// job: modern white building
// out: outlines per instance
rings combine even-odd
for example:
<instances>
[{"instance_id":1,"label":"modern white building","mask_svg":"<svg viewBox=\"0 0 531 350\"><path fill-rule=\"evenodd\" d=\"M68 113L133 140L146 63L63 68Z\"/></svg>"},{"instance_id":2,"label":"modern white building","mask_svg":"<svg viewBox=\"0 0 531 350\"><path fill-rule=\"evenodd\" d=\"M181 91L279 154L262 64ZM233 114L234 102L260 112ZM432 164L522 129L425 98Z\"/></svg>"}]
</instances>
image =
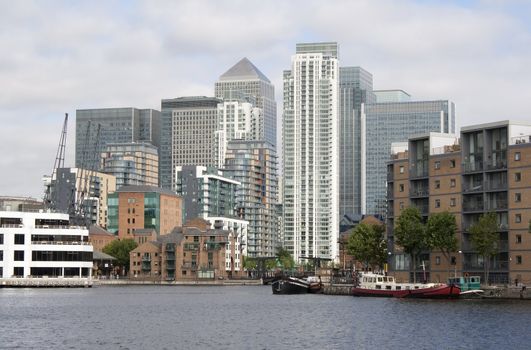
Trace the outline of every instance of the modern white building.
<instances>
[{"instance_id":1,"label":"modern white building","mask_svg":"<svg viewBox=\"0 0 531 350\"><path fill-rule=\"evenodd\" d=\"M262 110L256 107L250 102L243 98L231 98L224 101L218 105L218 126L215 135L216 148L215 155L216 167L223 168L225 162L225 158L228 142L235 140L265 140L264 125Z\"/></svg>"},{"instance_id":2,"label":"modern white building","mask_svg":"<svg viewBox=\"0 0 531 350\"><path fill-rule=\"evenodd\" d=\"M91 280L93 261L93 248L89 241L88 230L84 227L70 225L68 214L41 212L43 213L10 211L0 211L0 284L7 284L14 285L13 280L23 282L29 280L37 281L46 279L43 283L55 279L62 279L73 278L86 283ZM32 285L37 285L36 281Z\"/></svg>"},{"instance_id":3,"label":"modern white building","mask_svg":"<svg viewBox=\"0 0 531 350\"><path fill-rule=\"evenodd\" d=\"M291 60L291 69L283 72L284 95L283 125L284 215L284 245L296 260L307 257L329 258L338 261L339 209L339 136L338 132L339 118L339 99L338 92L339 84L338 43L315 43L297 44L296 51Z\"/></svg>"}]
</instances>

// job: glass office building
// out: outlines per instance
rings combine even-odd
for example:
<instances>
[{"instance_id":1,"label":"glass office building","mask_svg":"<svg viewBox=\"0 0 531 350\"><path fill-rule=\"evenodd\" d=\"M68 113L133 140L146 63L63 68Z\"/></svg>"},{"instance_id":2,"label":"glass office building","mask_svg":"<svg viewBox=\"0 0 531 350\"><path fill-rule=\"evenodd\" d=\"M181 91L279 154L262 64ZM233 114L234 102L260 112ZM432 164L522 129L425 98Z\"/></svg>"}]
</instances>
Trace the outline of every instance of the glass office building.
<instances>
[{"instance_id":1,"label":"glass office building","mask_svg":"<svg viewBox=\"0 0 531 350\"><path fill-rule=\"evenodd\" d=\"M451 134L455 134L455 107L453 102L446 100L429 101L393 102L366 104L362 106L362 150L361 159L362 167L361 171L362 179L362 214L379 214L385 217L386 209L386 197L387 165L391 152L391 144L395 142L405 142L412 136L423 133L432 132Z\"/></svg>"},{"instance_id":2,"label":"glass office building","mask_svg":"<svg viewBox=\"0 0 531 350\"><path fill-rule=\"evenodd\" d=\"M340 139L340 174L339 178L340 184L339 188L340 192L340 213L341 217L347 214L361 214L361 103L375 103L375 97L372 91L373 87L373 83L372 74L360 67L340 67L339 83L340 105L339 109L340 113L340 125L339 129Z\"/></svg>"}]
</instances>

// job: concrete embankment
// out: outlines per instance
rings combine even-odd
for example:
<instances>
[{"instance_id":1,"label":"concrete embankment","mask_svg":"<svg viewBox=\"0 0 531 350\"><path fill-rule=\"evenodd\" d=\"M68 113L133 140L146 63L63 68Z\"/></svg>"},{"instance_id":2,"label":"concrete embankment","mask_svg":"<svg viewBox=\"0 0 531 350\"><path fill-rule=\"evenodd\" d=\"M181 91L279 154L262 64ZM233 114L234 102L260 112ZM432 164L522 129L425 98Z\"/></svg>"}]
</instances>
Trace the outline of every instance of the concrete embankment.
<instances>
[{"instance_id":1,"label":"concrete embankment","mask_svg":"<svg viewBox=\"0 0 531 350\"><path fill-rule=\"evenodd\" d=\"M140 280L118 279L110 279L108 280L94 280L94 286L112 286L135 285L151 285L184 286L237 286L248 285L253 286L262 285L262 280L210 280L206 281L202 280L193 281L160 281Z\"/></svg>"},{"instance_id":2,"label":"concrete embankment","mask_svg":"<svg viewBox=\"0 0 531 350\"><path fill-rule=\"evenodd\" d=\"M486 299L518 299L531 300L531 290L525 286L519 285L521 286L512 285L510 286L505 286L501 287L495 286L491 286L481 287L484 291L482 297Z\"/></svg>"},{"instance_id":3,"label":"concrete embankment","mask_svg":"<svg viewBox=\"0 0 531 350\"><path fill-rule=\"evenodd\" d=\"M353 285L349 284L325 284L323 287L323 294L330 295L351 295L352 291Z\"/></svg>"}]
</instances>

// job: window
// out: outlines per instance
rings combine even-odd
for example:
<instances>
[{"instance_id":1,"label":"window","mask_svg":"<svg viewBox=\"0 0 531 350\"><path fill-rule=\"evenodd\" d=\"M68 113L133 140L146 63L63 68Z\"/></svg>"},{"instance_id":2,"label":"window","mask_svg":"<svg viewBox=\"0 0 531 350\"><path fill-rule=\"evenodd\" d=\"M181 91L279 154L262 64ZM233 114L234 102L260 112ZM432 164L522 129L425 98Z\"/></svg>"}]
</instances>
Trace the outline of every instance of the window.
<instances>
[{"instance_id":1,"label":"window","mask_svg":"<svg viewBox=\"0 0 531 350\"><path fill-rule=\"evenodd\" d=\"M514 181L516 182L520 182L521 180L521 174L520 172L516 172L514 175Z\"/></svg>"},{"instance_id":2,"label":"window","mask_svg":"<svg viewBox=\"0 0 531 350\"><path fill-rule=\"evenodd\" d=\"M455 168L456 164L456 163L455 159L451 159L450 162L450 168Z\"/></svg>"},{"instance_id":3,"label":"window","mask_svg":"<svg viewBox=\"0 0 531 350\"><path fill-rule=\"evenodd\" d=\"M435 161L434 166L435 169L440 169L440 161Z\"/></svg>"},{"instance_id":4,"label":"window","mask_svg":"<svg viewBox=\"0 0 531 350\"><path fill-rule=\"evenodd\" d=\"M522 242L522 235L518 234L516 236L516 242L517 244L521 244Z\"/></svg>"},{"instance_id":5,"label":"window","mask_svg":"<svg viewBox=\"0 0 531 350\"><path fill-rule=\"evenodd\" d=\"M14 250L14 261L24 261L24 251L20 250L16 250L15 252Z\"/></svg>"},{"instance_id":6,"label":"window","mask_svg":"<svg viewBox=\"0 0 531 350\"><path fill-rule=\"evenodd\" d=\"M521 193L515 193L515 202L521 202Z\"/></svg>"},{"instance_id":7,"label":"window","mask_svg":"<svg viewBox=\"0 0 531 350\"><path fill-rule=\"evenodd\" d=\"M456 180L452 178L451 180L450 178L450 187L456 187Z\"/></svg>"},{"instance_id":8,"label":"window","mask_svg":"<svg viewBox=\"0 0 531 350\"><path fill-rule=\"evenodd\" d=\"M0 234L0 244L4 244L4 238L3 234Z\"/></svg>"},{"instance_id":9,"label":"window","mask_svg":"<svg viewBox=\"0 0 531 350\"><path fill-rule=\"evenodd\" d=\"M521 223L521 214L515 214L515 222L517 223Z\"/></svg>"},{"instance_id":10,"label":"window","mask_svg":"<svg viewBox=\"0 0 531 350\"><path fill-rule=\"evenodd\" d=\"M404 166L400 166L399 169L400 174L403 174L404 172Z\"/></svg>"},{"instance_id":11,"label":"window","mask_svg":"<svg viewBox=\"0 0 531 350\"><path fill-rule=\"evenodd\" d=\"M450 205L451 207L455 207L456 205L456 200L455 198L451 198L450 201Z\"/></svg>"},{"instance_id":12,"label":"window","mask_svg":"<svg viewBox=\"0 0 531 350\"><path fill-rule=\"evenodd\" d=\"M22 267L14 267L13 270L13 275L16 277L23 277L24 273L24 268Z\"/></svg>"},{"instance_id":13,"label":"window","mask_svg":"<svg viewBox=\"0 0 531 350\"><path fill-rule=\"evenodd\" d=\"M516 258L516 264L520 264L518 265L522 264L522 257L521 255L517 255Z\"/></svg>"},{"instance_id":14,"label":"window","mask_svg":"<svg viewBox=\"0 0 531 350\"><path fill-rule=\"evenodd\" d=\"M456 265L456 258L457 257L453 256L451 258L451 265Z\"/></svg>"},{"instance_id":15,"label":"window","mask_svg":"<svg viewBox=\"0 0 531 350\"><path fill-rule=\"evenodd\" d=\"M435 208L440 208L440 201L441 200L437 199L435 201Z\"/></svg>"},{"instance_id":16,"label":"window","mask_svg":"<svg viewBox=\"0 0 531 350\"><path fill-rule=\"evenodd\" d=\"M440 260L441 262L440 256L436 256L435 263L436 265L440 265Z\"/></svg>"},{"instance_id":17,"label":"window","mask_svg":"<svg viewBox=\"0 0 531 350\"><path fill-rule=\"evenodd\" d=\"M404 184L399 184L399 192L404 192Z\"/></svg>"},{"instance_id":18,"label":"window","mask_svg":"<svg viewBox=\"0 0 531 350\"><path fill-rule=\"evenodd\" d=\"M440 189L440 180L435 180L435 189Z\"/></svg>"},{"instance_id":19,"label":"window","mask_svg":"<svg viewBox=\"0 0 531 350\"><path fill-rule=\"evenodd\" d=\"M3 252L4 251L0 250L0 261L3 261Z\"/></svg>"},{"instance_id":20,"label":"window","mask_svg":"<svg viewBox=\"0 0 531 350\"><path fill-rule=\"evenodd\" d=\"M136 202L136 199L134 198L128 198L128 203L131 204Z\"/></svg>"},{"instance_id":21,"label":"window","mask_svg":"<svg viewBox=\"0 0 531 350\"><path fill-rule=\"evenodd\" d=\"M521 157L521 156L520 152L515 152L514 156L514 160L516 161L520 161Z\"/></svg>"},{"instance_id":22,"label":"window","mask_svg":"<svg viewBox=\"0 0 531 350\"><path fill-rule=\"evenodd\" d=\"M14 244L20 245L24 244L25 239L24 238L25 235L23 234L15 234L14 240Z\"/></svg>"},{"instance_id":23,"label":"window","mask_svg":"<svg viewBox=\"0 0 531 350\"><path fill-rule=\"evenodd\" d=\"M404 202L400 202L399 207L401 210L404 209Z\"/></svg>"}]
</instances>

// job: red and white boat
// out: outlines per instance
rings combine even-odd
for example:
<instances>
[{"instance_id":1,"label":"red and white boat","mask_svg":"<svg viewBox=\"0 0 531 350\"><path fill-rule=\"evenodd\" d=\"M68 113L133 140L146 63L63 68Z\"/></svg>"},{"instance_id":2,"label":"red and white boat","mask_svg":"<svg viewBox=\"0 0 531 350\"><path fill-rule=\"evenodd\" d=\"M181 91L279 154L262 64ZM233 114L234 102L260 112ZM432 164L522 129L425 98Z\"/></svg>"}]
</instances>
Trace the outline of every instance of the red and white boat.
<instances>
[{"instance_id":1,"label":"red and white boat","mask_svg":"<svg viewBox=\"0 0 531 350\"><path fill-rule=\"evenodd\" d=\"M417 283L397 283L394 277L371 273L361 273L358 277L358 283L352 290L352 294L355 296L392 297L403 298L457 298L460 294L460 288L454 284L434 283L429 283L425 284Z\"/></svg>"}]
</instances>

